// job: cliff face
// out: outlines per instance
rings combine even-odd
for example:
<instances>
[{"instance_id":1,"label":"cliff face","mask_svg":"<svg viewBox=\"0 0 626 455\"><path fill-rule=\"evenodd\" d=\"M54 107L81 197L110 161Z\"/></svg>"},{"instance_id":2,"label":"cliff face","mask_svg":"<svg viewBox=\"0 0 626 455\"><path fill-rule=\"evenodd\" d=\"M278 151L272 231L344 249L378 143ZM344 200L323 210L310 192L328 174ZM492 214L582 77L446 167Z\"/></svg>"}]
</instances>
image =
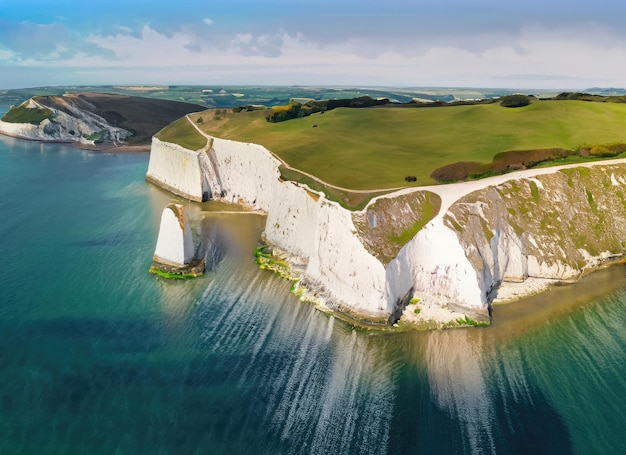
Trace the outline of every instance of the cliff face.
<instances>
[{"instance_id":1,"label":"cliff face","mask_svg":"<svg viewBox=\"0 0 626 455\"><path fill-rule=\"evenodd\" d=\"M59 97L60 101L49 107L44 100L30 99L15 109L29 110L42 109L47 109L51 110L51 115L37 123L28 123L0 121L0 133L3 134L25 139L47 141L76 142L87 144L94 144L98 142L113 142L123 140L132 135L129 131L112 126L103 118L89 111L78 108L71 103ZM58 105L62 100L62 110Z\"/></svg>"},{"instance_id":2,"label":"cliff face","mask_svg":"<svg viewBox=\"0 0 626 455\"><path fill-rule=\"evenodd\" d=\"M0 134L34 140L71 142L104 148L122 145L145 146L150 144L152 136L164 127L187 114L204 109L202 106L174 101L123 95L83 92L68 94L61 96L36 96L9 111L0 122Z\"/></svg>"},{"instance_id":3,"label":"cliff face","mask_svg":"<svg viewBox=\"0 0 626 455\"><path fill-rule=\"evenodd\" d=\"M522 281L529 277L562 280L574 279L590 267L595 267L609 259L623 255L626 248L626 241L622 234L626 225L626 202L624 195L626 180L626 165L602 164L591 167L580 167L563 169L550 174L510 181L494 187L490 187L466 196L453 205L445 216L445 225L455 232L485 291L495 288L502 281Z\"/></svg>"},{"instance_id":4,"label":"cliff face","mask_svg":"<svg viewBox=\"0 0 626 455\"><path fill-rule=\"evenodd\" d=\"M153 260L159 263L176 267L182 267L188 264L193 260L195 251L190 227L182 205L176 204L169 204L162 212L160 227L155 250Z\"/></svg>"},{"instance_id":5,"label":"cliff face","mask_svg":"<svg viewBox=\"0 0 626 455\"><path fill-rule=\"evenodd\" d=\"M195 201L201 202L206 188L205 181L201 167L199 154L205 152L189 150L178 145L161 141L157 138L153 138L151 153L147 175L147 179L174 193Z\"/></svg>"},{"instance_id":6,"label":"cliff face","mask_svg":"<svg viewBox=\"0 0 626 455\"><path fill-rule=\"evenodd\" d=\"M503 282L522 282L529 277L564 280L575 278L585 269L624 253L626 244L619 236L626 225L626 204L623 199L626 183L626 164L603 163L593 167L572 167L560 170L543 170L536 177L504 176L483 182L483 187L464 195L433 187L426 190L405 191L375 199L362 212L350 212L319 194L293 183L280 180L279 161L261 146L214 138L205 151L191 153L154 139L148 178L166 187L185 186L184 194L191 199L201 200L203 193L237 203L245 203L267 212L265 239L290 263L291 267L328 306L370 316L400 315L410 299L419 299L423 319L432 318L440 322L452 321L464 314L474 318L488 318L491 304ZM185 171L190 165L194 170L190 177Z\"/></svg>"}]
</instances>

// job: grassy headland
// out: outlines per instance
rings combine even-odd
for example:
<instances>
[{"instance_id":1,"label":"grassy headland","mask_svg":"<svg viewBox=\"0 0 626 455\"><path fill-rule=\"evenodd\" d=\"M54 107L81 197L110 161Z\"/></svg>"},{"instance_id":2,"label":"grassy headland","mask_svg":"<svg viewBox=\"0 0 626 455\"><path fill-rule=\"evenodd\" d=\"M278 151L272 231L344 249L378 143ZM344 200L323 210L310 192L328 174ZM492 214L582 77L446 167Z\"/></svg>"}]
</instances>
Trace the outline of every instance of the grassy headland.
<instances>
[{"instance_id":1,"label":"grassy headland","mask_svg":"<svg viewBox=\"0 0 626 455\"><path fill-rule=\"evenodd\" d=\"M416 186L438 183L430 176L435 169L460 161L490 163L496 154L508 151L554 148L577 149L594 145L626 141L626 104L593 102L574 100L535 100L530 105L512 109L493 104L416 108L381 107L365 109L341 108L279 123L266 122L263 111L238 112L222 109L218 117L213 111L191 115L195 122L201 116L200 127L209 134L224 138L262 144L295 168L310 173L331 184L357 190L388 188L407 185L406 176L416 176L418 181L408 184Z\"/></svg>"},{"instance_id":2,"label":"grassy headland","mask_svg":"<svg viewBox=\"0 0 626 455\"><path fill-rule=\"evenodd\" d=\"M53 113L52 109L38 107L34 108L27 108L24 104L13 108L6 113L1 119L9 123L29 123L35 125L39 125L44 120L51 117Z\"/></svg>"},{"instance_id":3,"label":"grassy headland","mask_svg":"<svg viewBox=\"0 0 626 455\"><path fill-rule=\"evenodd\" d=\"M185 116L159 131L155 136L162 141L174 143L191 150L198 150L204 148L208 140L198 132Z\"/></svg>"}]
</instances>

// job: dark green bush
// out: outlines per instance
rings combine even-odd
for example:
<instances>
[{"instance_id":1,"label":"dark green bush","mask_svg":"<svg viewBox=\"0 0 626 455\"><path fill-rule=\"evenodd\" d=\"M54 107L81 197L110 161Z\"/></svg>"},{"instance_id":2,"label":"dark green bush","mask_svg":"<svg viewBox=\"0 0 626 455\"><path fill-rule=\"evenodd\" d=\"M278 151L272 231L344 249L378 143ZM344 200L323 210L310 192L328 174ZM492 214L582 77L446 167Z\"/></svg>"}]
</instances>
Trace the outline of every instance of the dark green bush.
<instances>
[{"instance_id":1,"label":"dark green bush","mask_svg":"<svg viewBox=\"0 0 626 455\"><path fill-rule=\"evenodd\" d=\"M500 103L501 106L510 108L521 107L526 106L530 104L530 99L528 96L520 94L513 94L515 95L510 95L502 97Z\"/></svg>"},{"instance_id":2,"label":"dark green bush","mask_svg":"<svg viewBox=\"0 0 626 455\"><path fill-rule=\"evenodd\" d=\"M437 169L430 174L431 178L440 182L451 182L469 179L477 179L512 171L531 168L543 162L555 160L576 154L576 151L567 149L557 148L549 148L549 149L515 150L499 153L495 155L491 163L485 164L474 162L458 162L443 166ZM609 144L612 148L614 156L626 150L626 144ZM602 150L604 150L608 147L606 144Z\"/></svg>"},{"instance_id":3,"label":"dark green bush","mask_svg":"<svg viewBox=\"0 0 626 455\"><path fill-rule=\"evenodd\" d=\"M458 162L449 164L436 169L431 173L430 177L435 180L441 182L452 182L464 180L471 175L479 174L488 170L488 166L477 162Z\"/></svg>"},{"instance_id":4,"label":"dark green bush","mask_svg":"<svg viewBox=\"0 0 626 455\"><path fill-rule=\"evenodd\" d=\"M315 101L317 100L312 100L302 104L292 100L288 105L279 106L275 106L268 110L266 114L266 120L269 122L279 122L295 118L307 116L317 112L322 112L340 107L360 108L384 105L389 103L389 99L374 99L368 96L363 96L358 98L348 99L326 100Z\"/></svg>"},{"instance_id":5,"label":"dark green bush","mask_svg":"<svg viewBox=\"0 0 626 455\"><path fill-rule=\"evenodd\" d=\"M573 150L558 148L549 148L547 149L517 150L508 151L499 153L494 156L492 165L494 172L499 173L508 170L533 167L542 162L566 157L577 153Z\"/></svg>"},{"instance_id":6,"label":"dark green bush","mask_svg":"<svg viewBox=\"0 0 626 455\"><path fill-rule=\"evenodd\" d=\"M593 156L604 157L613 157L618 155L626 151L626 144L622 143L614 143L610 144L601 144L593 145L589 150L589 155Z\"/></svg>"},{"instance_id":7,"label":"dark green bush","mask_svg":"<svg viewBox=\"0 0 626 455\"><path fill-rule=\"evenodd\" d=\"M274 106L268 110L265 116L267 121L274 123L284 121L298 117L302 106L299 102L291 101L289 104L280 106Z\"/></svg>"}]
</instances>

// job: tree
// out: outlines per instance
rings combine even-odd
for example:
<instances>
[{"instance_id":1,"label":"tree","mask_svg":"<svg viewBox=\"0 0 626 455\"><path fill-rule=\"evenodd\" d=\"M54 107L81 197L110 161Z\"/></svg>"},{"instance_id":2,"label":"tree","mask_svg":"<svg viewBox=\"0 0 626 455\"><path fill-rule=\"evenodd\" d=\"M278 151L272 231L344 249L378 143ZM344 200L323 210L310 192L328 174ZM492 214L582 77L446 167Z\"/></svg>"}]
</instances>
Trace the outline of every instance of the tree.
<instances>
[{"instance_id":1,"label":"tree","mask_svg":"<svg viewBox=\"0 0 626 455\"><path fill-rule=\"evenodd\" d=\"M500 102L500 106L513 108L526 106L530 104L530 99L528 96L521 94L513 94L515 95L510 95L502 97Z\"/></svg>"}]
</instances>

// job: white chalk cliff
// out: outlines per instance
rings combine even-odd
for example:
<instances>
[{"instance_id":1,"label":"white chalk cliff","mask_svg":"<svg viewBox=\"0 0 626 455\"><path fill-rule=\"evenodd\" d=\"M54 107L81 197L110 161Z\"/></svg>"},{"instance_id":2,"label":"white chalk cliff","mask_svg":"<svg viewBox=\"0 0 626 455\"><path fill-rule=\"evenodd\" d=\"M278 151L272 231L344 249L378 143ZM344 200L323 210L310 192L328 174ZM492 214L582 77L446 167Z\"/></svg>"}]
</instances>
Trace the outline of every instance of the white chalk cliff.
<instances>
[{"instance_id":1,"label":"white chalk cliff","mask_svg":"<svg viewBox=\"0 0 626 455\"><path fill-rule=\"evenodd\" d=\"M190 264L194 257L194 245L191 230L185 214L182 205L178 204L169 204L162 213L157 242L153 258L155 262L166 265L177 267L181 267Z\"/></svg>"},{"instance_id":2,"label":"white chalk cliff","mask_svg":"<svg viewBox=\"0 0 626 455\"><path fill-rule=\"evenodd\" d=\"M103 118L89 111L75 107L60 96L57 101L63 104L64 111L45 104L45 98L36 97L28 100L21 104L18 108L28 109L51 110L51 115L37 124L27 123L16 123L0 120L0 134L24 139L55 142L74 142L89 145L99 141L117 142L131 136L131 132L121 128L112 126Z\"/></svg>"},{"instance_id":3,"label":"white chalk cliff","mask_svg":"<svg viewBox=\"0 0 626 455\"><path fill-rule=\"evenodd\" d=\"M306 187L280 179L279 160L261 145L211 138L203 150L193 151L154 138L147 179L190 199L199 201L207 197L247 204L268 213L264 237L291 266L293 272L331 309L344 310L368 317L386 317L403 309L411 297L418 297L423 310L418 318L431 318L445 323L463 314L475 318L488 318L491 303L506 282L523 282L530 278L562 280L576 278L586 269L625 253L626 243L619 235L626 227L626 164L623 159L592 165L522 171L477 182L404 190L372 200L362 212L351 212ZM406 218L410 226L426 212L418 206L436 201L433 217L406 243L395 248L377 248L377 242L386 236L375 237L376 219ZM417 198L410 204L394 204L409 195ZM397 209L411 205L414 209Z\"/></svg>"}]
</instances>

